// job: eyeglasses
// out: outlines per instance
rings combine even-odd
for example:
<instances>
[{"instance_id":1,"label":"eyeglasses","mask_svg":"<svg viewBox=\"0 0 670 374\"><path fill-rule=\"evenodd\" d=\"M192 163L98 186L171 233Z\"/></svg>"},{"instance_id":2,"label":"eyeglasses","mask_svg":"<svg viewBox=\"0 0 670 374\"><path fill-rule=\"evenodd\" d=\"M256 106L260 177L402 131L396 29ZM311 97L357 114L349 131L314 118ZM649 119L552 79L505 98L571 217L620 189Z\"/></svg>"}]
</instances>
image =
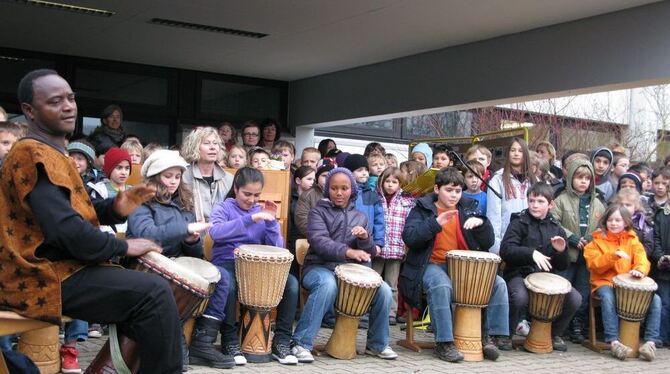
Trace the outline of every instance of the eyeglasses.
<instances>
[{"instance_id":1,"label":"eyeglasses","mask_svg":"<svg viewBox=\"0 0 670 374\"><path fill-rule=\"evenodd\" d=\"M246 136L251 137L257 137L260 135L257 133L245 133L242 135Z\"/></svg>"}]
</instances>

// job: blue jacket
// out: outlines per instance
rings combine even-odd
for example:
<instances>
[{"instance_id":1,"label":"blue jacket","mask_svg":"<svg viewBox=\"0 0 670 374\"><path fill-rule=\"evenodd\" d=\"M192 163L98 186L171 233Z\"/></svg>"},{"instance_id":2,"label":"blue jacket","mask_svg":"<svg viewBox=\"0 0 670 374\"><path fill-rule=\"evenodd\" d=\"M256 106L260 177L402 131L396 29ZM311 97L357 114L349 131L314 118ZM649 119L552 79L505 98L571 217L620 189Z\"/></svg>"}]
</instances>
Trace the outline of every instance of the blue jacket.
<instances>
[{"instance_id":1,"label":"blue jacket","mask_svg":"<svg viewBox=\"0 0 670 374\"><path fill-rule=\"evenodd\" d=\"M186 211L174 202L167 204L161 204L157 202L150 202L142 205L135 210L128 218L128 223L126 235L130 238L143 238L156 241L162 246L163 250L162 254L168 257L173 257L188 256L201 258L203 255L203 246L202 239L195 243L190 245L185 243L184 240L189 234L187 228L189 223L195 222L195 217L193 211Z\"/></svg>"},{"instance_id":2,"label":"blue jacket","mask_svg":"<svg viewBox=\"0 0 670 374\"><path fill-rule=\"evenodd\" d=\"M380 202L377 193L366 184L357 183L357 194L355 204L355 208L364 214L367 218L367 225L366 227L369 235L373 238L374 244L384 248L385 242L385 231L384 212L383 207Z\"/></svg>"}]
</instances>

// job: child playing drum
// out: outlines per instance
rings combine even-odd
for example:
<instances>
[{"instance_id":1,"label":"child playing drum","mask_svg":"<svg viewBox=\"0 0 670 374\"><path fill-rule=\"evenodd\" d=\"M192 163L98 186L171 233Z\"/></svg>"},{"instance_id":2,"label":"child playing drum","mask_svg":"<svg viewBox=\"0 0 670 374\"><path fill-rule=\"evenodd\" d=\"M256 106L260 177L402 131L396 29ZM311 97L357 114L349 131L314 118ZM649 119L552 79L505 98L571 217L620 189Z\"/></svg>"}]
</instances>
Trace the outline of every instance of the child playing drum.
<instances>
[{"instance_id":1,"label":"child playing drum","mask_svg":"<svg viewBox=\"0 0 670 374\"><path fill-rule=\"evenodd\" d=\"M530 188L527 193L528 209L521 212L512 214L511 220L501 244L500 254L506 265L502 275L507 283L509 299L509 320L511 329L517 325L522 311L528 307L529 301L529 295L522 279L530 274L543 271L552 272L564 270L569 264L569 259L566 247L567 240L565 231L554 217L549 214L549 210L553 205L553 190L549 184L537 183ZM560 351L567 351L567 346L561 337L581 302L581 296L573 287L564 300L561 315L554 321L551 331L553 349Z\"/></svg>"},{"instance_id":2,"label":"child playing drum","mask_svg":"<svg viewBox=\"0 0 670 374\"><path fill-rule=\"evenodd\" d=\"M645 250L632 229L632 223L630 214L626 208L618 204L612 204L605 212L600 221L600 229L594 232L592 241L584 247L584 257L591 276L591 289L601 300L601 310L605 337L605 341L611 344L611 352L613 356L624 361L633 350L619 341L619 322L617 317L616 300L613 285L613 278L619 274L627 273L636 278L644 278L650 272L650 265ZM642 359L650 361L655 358L655 341L659 341L659 331L661 308L661 301L658 295L654 295L646 319L646 329L644 335L645 342L639 347L639 354Z\"/></svg>"},{"instance_id":3,"label":"child playing drum","mask_svg":"<svg viewBox=\"0 0 670 374\"><path fill-rule=\"evenodd\" d=\"M461 197L465 184L464 178L456 168L448 167L439 171L435 180L434 192L417 200L416 205L408 215L402 237L409 249L400 276L399 288L407 303L415 307L420 307L422 290L427 294L428 306L435 335L436 346L434 354L443 361L458 362L465 358L454 344L451 306L453 297L452 282L447 273L446 252L456 249L486 251L494 245L493 229L487 218L476 211L476 201ZM495 361L499 355L498 348L511 349L509 337L507 288L504 281L500 276L496 276L493 290L486 313L488 327L484 339L484 357Z\"/></svg>"},{"instance_id":4,"label":"child playing drum","mask_svg":"<svg viewBox=\"0 0 670 374\"><path fill-rule=\"evenodd\" d=\"M314 359L310 351L324 315L335 303L338 291L334 270L336 266L347 262L360 263L369 263L376 253L375 244L365 228L367 224L366 216L354 208L357 193L355 177L348 169L338 167L329 172L324 189L324 197L309 213L307 236L310 246L303 269L303 285L310 293L295 331L293 353L300 362L312 362ZM371 302L366 353L385 359L394 359L398 356L389 346L389 313L392 295L391 289L386 283L382 283Z\"/></svg>"}]
</instances>

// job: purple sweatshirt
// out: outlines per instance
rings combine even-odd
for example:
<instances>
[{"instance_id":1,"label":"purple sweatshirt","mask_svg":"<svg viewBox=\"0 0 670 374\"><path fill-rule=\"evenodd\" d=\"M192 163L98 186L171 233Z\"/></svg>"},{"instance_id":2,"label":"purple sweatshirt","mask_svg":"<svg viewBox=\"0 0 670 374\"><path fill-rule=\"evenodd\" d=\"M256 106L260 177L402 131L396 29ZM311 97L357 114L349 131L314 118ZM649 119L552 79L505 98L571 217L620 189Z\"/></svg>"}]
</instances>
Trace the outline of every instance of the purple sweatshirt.
<instances>
[{"instance_id":1,"label":"purple sweatshirt","mask_svg":"<svg viewBox=\"0 0 670 374\"><path fill-rule=\"evenodd\" d=\"M234 198L227 198L227 199L215 205L210 216L210 222L214 225L209 229L209 234L214 242L212 250L212 263L220 266L223 262L234 261L234 249L243 244L259 244L282 247L284 244L279 225L277 221L260 221L256 224L252 219L252 215L261 211L261 206L257 205L248 210L242 209Z\"/></svg>"}]
</instances>

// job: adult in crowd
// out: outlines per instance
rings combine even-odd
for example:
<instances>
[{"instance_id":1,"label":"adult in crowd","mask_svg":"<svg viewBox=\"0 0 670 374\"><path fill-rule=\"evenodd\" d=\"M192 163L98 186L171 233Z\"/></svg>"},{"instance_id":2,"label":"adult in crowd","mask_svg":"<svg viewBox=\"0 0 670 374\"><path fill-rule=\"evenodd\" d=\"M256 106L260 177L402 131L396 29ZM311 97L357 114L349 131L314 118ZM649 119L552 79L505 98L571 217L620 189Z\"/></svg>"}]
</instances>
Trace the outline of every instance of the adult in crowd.
<instances>
[{"instance_id":1,"label":"adult in crowd","mask_svg":"<svg viewBox=\"0 0 670 374\"><path fill-rule=\"evenodd\" d=\"M317 148L321 154L321 159L325 158L328 153L333 149L337 149L337 145L333 139L328 138L320 141Z\"/></svg>"},{"instance_id":2,"label":"adult in crowd","mask_svg":"<svg viewBox=\"0 0 670 374\"><path fill-rule=\"evenodd\" d=\"M218 129L218 133L225 148L226 152L230 152L233 145L237 144L237 132L233 125L229 122L222 122Z\"/></svg>"},{"instance_id":3,"label":"adult in crowd","mask_svg":"<svg viewBox=\"0 0 670 374\"><path fill-rule=\"evenodd\" d=\"M280 126L279 122L273 119L266 119L263 123L261 129L261 139L259 145L268 150L272 150L275 142L279 140L280 136Z\"/></svg>"},{"instance_id":4,"label":"adult in crowd","mask_svg":"<svg viewBox=\"0 0 670 374\"><path fill-rule=\"evenodd\" d=\"M252 120L245 122L242 128L242 140L244 148L248 152L255 147L259 146L261 133L261 126L255 121Z\"/></svg>"},{"instance_id":5,"label":"adult in crowd","mask_svg":"<svg viewBox=\"0 0 670 374\"><path fill-rule=\"evenodd\" d=\"M101 125L95 129L89 137L90 142L94 145L97 154L104 154L109 149L114 146L119 147L125 139L126 135L122 126L123 114L122 109L117 105L113 104L106 107L101 114Z\"/></svg>"}]
</instances>

